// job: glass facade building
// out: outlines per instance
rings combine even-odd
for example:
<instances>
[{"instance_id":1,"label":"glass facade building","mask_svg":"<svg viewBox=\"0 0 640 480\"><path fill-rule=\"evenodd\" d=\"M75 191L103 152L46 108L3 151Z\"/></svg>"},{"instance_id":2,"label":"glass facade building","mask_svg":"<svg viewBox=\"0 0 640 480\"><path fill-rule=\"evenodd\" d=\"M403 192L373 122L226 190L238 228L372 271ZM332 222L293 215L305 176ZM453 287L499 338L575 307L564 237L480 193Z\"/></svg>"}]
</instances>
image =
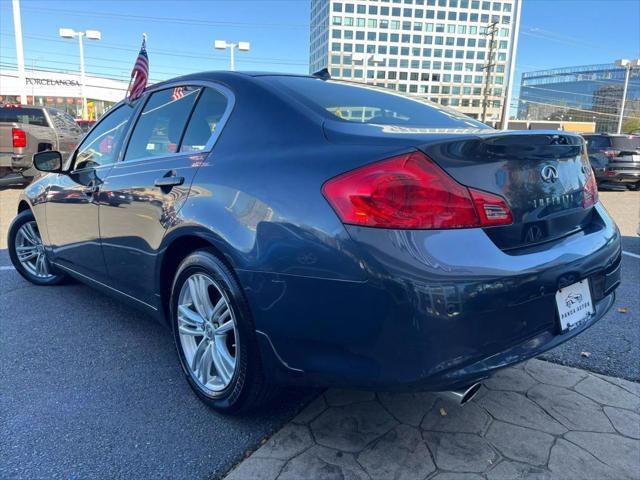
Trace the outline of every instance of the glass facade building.
<instances>
[{"instance_id":1,"label":"glass facade building","mask_svg":"<svg viewBox=\"0 0 640 480\"><path fill-rule=\"evenodd\" d=\"M417 94L440 104L453 107L475 118L480 118L483 106L485 84L488 74L487 121L498 121L507 84L516 9L520 7L520 0L487 1L475 0L311 0L310 53L310 74L327 67L332 78L371 83L404 92ZM489 31L495 21L493 54L490 60Z\"/></svg>"},{"instance_id":2,"label":"glass facade building","mask_svg":"<svg viewBox=\"0 0 640 480\"><path fill-rule=\"evenodd\" d=\"M554 120L595 122L597 132L615 132L621 105L625 75L625 69L614 64L602 64L531 72L527 72L522 75L518 105L518 118L522 120ZM640 69L632 69L629 82L623 122L640 116Z\"/></svg>"}]
</instances>

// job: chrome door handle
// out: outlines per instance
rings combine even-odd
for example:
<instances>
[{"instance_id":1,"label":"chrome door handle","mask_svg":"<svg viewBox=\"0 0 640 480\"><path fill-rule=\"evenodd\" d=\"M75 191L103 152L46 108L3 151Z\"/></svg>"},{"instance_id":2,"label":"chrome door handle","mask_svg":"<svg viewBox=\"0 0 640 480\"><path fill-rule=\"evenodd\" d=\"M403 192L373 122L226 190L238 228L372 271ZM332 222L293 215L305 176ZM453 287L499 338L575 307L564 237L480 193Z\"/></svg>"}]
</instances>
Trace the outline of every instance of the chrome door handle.
<instances>
[{"instance_id":1,"label":"chrome door handle","mask_svg":"<svg viewBox=\"0 0 640 480\"><path fill-rule=\"evenodd\" d=\"M181 185L184 183L184 177L178 176L172 176L168 177L163 177L159 178L154 181L154 185L161 188L166 187L171 187Z\"/></svg>"}]
</instances>

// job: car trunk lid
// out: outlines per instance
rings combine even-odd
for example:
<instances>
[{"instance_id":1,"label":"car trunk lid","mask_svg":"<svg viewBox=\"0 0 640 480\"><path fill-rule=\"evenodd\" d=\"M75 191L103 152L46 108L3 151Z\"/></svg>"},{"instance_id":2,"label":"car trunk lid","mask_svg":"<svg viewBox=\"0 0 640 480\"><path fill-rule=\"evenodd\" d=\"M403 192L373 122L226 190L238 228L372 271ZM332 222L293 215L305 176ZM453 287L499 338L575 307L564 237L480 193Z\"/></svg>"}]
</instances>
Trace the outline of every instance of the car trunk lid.
<instances>
[{"instance_id":1,"label":"car trunk lid","mask_svg":"<svg viewBox=\"0 0 640 480\"><path fill-rule=\"evenodd\" d=\"M512 213L513 221L511 225L485 229L497 245L504 249L512 249L547 242L585 228L591 221L591 209L583 207L585 186L591 174L582 139L578 136L561 132L498 132L441 142L423 144L418 147L461 184L505 197Z\"/></svg>"}]
</instances>

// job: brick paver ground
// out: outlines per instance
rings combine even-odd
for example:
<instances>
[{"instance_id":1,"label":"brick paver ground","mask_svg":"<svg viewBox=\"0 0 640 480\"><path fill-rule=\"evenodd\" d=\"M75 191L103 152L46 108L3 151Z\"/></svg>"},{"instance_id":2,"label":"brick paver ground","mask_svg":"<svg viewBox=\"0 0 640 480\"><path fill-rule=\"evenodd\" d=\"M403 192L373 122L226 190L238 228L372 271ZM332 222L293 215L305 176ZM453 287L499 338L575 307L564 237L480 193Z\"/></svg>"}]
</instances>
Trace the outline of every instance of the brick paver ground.
<instances>
[{"instance_id":1,"label":"brick paver ground","mask_svg":"<svg viewBox=\"0 0 640 480\"><path fill-rule=\"evenodd\" d=\"M543 479L616 480L640 478L640 384L603 376L538 360L532 360L521 365L501 371L488 381L475 399L463 407L432 393L390 394L331 389L326 391L229 474L225 480L246 480L353 479L452 480Z\"/></svg>"}]
</instances>

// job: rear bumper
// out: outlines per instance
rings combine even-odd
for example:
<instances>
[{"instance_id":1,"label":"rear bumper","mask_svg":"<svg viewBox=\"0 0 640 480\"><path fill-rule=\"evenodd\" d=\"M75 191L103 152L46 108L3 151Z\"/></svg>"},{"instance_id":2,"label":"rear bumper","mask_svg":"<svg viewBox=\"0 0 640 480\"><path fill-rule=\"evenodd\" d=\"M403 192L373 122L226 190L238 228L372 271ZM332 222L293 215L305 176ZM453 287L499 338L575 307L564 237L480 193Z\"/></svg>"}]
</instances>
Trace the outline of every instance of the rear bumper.
<instances>
[{"instance_id":1,"label":"rear bumper","mask_svg":"<svg viewBox=\"0 0 640 480\"><path fill-rule=\"evenodd\" d=\"M348 231L361 254L360 262L368 277L368 281L342 281L258 272L240 272L262 341L263 354L283 380L323 385L339 385L392 390L443 390L458 387L489 376L494 370L531 358L574 337L599 320L613 304L614 291L618 284L621 252L619 232L601 205L596 205L598 219L592 230L558 240L553 246L509 255L498 249L482 230L402 231L349 227ZM560 333L555 304L555 292L561 287L589 277L596 312L588 321L566 333Z\"/></svg>"},{"instance_id":2,"label":"rear bumper","mask_svg":"<svg viewBox=\"0 0 640 480\"><path fill-rule=\"evenodd\" d=\"M620 168L613 167L596 170L596 178L598 182L603 184L610 183L635 183L640 182L640 165L636 166L627 166Z\"/></svg>"},{"instance_id":3,"label":"rear bumper","mask_svg":"<svg viewBox=\"0 0 640 480\"><path fill-rule=\"evenodd\" d=\"M6 167L11 168L17 170L21 170L26 169L31 167L33 162L32 155L30 154L0 153L0 167Z\"/></svg>"}]
</instances>

